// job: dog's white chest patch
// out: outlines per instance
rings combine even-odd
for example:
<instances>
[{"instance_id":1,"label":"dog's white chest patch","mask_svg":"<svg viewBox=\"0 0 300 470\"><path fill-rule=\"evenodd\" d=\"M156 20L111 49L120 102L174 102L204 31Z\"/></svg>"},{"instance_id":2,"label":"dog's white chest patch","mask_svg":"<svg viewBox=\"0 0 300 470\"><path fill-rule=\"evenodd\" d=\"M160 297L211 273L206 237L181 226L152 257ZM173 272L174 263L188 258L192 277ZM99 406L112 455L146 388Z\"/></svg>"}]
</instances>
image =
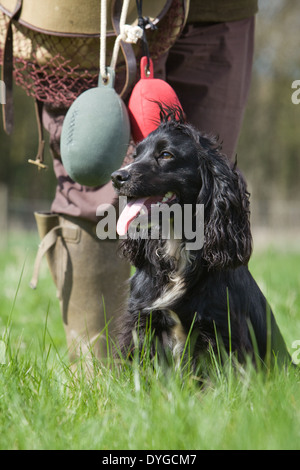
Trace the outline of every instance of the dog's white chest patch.
<instances>
[{"instance_id":1,"label":"dog's white chest patch","mask_svg":"<svg viewBox=\"0 0 300 470\"><path fill-rule=\"evenodd\" d=\"M185 274L187 268L190 263L189 251L186 249L181 240L170 239L166 244L165 251L162 256L166 258L172 258L175 262L176 267L173 271L169 273L169 282L165 285L162 293L153 303L149 308L149 310L160 309L169 309L174 303L177 300L184 295L186 291Z\"/></svg>"},{"instance_id":2,"label":"dog's white chest patch","mask_svg":"<svg viewBox=\"0 0 300 470\"><path fill-rule=\"evenodd\" d=\"M172 329L171 338L171 343L170 345L175 362L175 364L179 366L185 346L187 340L187 336L180 320L176 313L170 310L169 313L173 320L174 320L175 324Z\"/></svg>"}]
</instances>

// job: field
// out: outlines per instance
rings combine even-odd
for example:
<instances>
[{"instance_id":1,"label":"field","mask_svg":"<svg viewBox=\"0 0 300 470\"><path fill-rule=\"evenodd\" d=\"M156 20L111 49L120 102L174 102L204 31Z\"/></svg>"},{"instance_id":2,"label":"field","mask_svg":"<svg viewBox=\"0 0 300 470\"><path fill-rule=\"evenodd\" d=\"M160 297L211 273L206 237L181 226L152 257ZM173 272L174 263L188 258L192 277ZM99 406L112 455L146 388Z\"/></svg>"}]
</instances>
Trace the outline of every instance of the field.
<instances>
[{"instance_id":1,"label":"field","mask_svg":"<svg viewBox=\"0 0 300 470\"><path fill-rule=\"evenodd\" d=\"M125 365L121 368L112 363L107 366L95 363L93 373L88 378L84 370L79 370L76 375L70 370L63 328L54 286L44 260L37 289L33 291L28 287L38 240L36 235L12 233L0 253L0 449L77 449L128 450L145 449L149 450L242 449L300 449L300 372L291 368L285 371L275 369L272 373L256 372L249 366L234 373L230 363L224 370L216 364L206 385L200 388L197 379L190 374L147 364L141 366L135 361L131 367ZM300 340L300 252L271 248L254 254L249 267L271 304L290 351L297 358L297 347L295 341Z\"/></svg>"}]
</instances>

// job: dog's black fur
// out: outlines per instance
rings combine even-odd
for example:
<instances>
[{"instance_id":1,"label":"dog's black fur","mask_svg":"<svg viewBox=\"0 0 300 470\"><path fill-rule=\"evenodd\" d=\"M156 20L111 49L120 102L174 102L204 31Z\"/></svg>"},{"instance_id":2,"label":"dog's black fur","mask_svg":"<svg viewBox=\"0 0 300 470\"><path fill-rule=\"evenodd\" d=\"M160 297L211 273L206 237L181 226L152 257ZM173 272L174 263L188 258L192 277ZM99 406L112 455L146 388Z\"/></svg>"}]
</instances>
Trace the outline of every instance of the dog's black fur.
<instances>
[{"instance_id":1,"label":"dog's black fur","mask_svg":"<svg viewBox=\"0 0 300 470\"><path fill-rule=\"evenodd\" d=\"M252 242L249 219L249 197L243 177L221 152L216 141L201 133L185 122L179 110L161 109L161 125L137 146L135 159L132 164L113 173L112 180L118 193L129 198L163 195L171 191L176 194L176 200L183 208L185 204L204 204L204 245L200 250L190 251L185 249L186 239L177 241L126 238L122 243L122 253L137 269L131 280L131 290L126 313L122 318L122 329L120 337L120 347L123 354L130 355L139 342L140 347L143 342L146 328L150 325L153 333L152 354L158 345L161 350L182 353L184 342L191 330L194 336L193 357L200 357L212 347L216 351L222 341L227 352L234 351L240 362L248 355L254 357L256 349L262 361L266 356L269 343L272 357L277 356L279 362L289 361L288 352L271 310L265 298L249 271L247 266L252 250Z\"/></svg>"}]
</instances>

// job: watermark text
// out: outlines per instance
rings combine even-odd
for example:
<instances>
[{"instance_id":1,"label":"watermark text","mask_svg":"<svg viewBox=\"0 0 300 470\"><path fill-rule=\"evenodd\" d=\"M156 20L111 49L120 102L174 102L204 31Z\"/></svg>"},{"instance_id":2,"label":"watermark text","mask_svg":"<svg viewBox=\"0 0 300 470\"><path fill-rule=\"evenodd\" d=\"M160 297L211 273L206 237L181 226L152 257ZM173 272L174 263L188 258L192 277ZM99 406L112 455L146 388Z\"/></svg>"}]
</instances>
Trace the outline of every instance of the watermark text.
<instances>
[{"instance_id":1,"label":"watermark text","mask_svg":"<svg viewBox=\"0 0 300 470\"><path fill-rule=\"evenodd\" d=\"M152 204L150 208L143 206L139 212L129 224L125 234L119 235L119 239L160 239L186 239L186 250L198 250L202 248L204 243L204 204L198 204L194 206L190 204L181 205L176 203L170 205L163 203ZM96 233L99 239L117 239L117 218L116 209L113 205L107 204L102 204L97 208L96 215L102 217L98 223L96 229ZM119 206L122 213L127 203L127 198L123 196L119 196Z\"/></svg>"},{"instance_id":2,"label":"watermark text","mask_svg":"<svg viewBox=\"0 0 300 470\"><path fill-rule=\"evenodd\" d=\"M6 88L5 84L3 80L0 80L0 104L6 104Z\"/></svg>"},{"instance_id":3,"label":"watermark text","mask_svg":"<svg viewBox=\"0 0 300 470\"><path fill-rule=\"evenodd\" d=\"M291 100L293 104L298 105L300 102L300 80L296 80L294 81L293 81L291 86L293 89L297 89L292 93L291 97Z\"/></svg>"},{"instance_id":4,"label":"watermark text","mask_svg":"<svg viewBox=\"0 0 300 470\"><path fill-rule=\"evenodd\" d=\"M292 344L291 348L296 350L292 353L292 362L297 365L300 363L300 340L294 340Z\"/></svg>"}]
</instances>

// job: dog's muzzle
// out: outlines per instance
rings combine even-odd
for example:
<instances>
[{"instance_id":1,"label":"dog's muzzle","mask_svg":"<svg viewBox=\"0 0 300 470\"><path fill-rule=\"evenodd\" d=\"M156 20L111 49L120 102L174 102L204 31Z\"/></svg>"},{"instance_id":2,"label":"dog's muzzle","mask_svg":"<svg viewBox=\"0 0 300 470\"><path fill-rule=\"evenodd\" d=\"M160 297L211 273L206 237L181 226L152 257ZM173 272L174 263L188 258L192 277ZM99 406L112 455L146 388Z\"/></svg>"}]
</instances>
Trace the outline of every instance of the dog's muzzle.
<instances>
[{"instance_id":1,"label":"dog's muzzle","mask_svg":"<svg viewBox=\"0 0 300 470\"><path fill-rule=\"evenodd\" d=\"M120 189L124 183L128 181L130 178L130 173L125 169L121 169L112 173L111 177L113 184L116 189Z\"/></svg>"}]
</instances>

